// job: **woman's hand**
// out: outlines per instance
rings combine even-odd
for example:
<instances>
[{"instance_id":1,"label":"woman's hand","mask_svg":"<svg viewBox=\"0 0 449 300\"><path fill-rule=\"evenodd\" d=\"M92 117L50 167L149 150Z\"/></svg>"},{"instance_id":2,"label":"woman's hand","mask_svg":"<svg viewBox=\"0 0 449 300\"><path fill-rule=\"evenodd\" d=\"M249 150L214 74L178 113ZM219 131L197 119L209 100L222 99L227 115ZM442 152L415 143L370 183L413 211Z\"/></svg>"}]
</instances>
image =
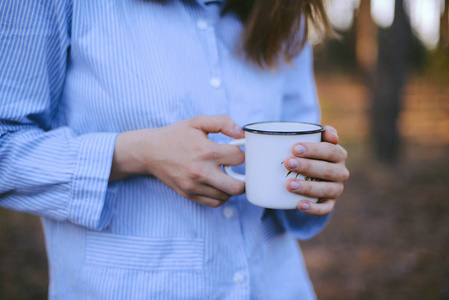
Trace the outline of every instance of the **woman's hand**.
<instances>
[{"instance_id":1,"label":"woman's hand","mask_svg":"<svg viewBox=\"0 0 449 300\"><path fill-rule=\"evenodd\" d=\"M313 203L306 200L299 201L298 208L304 212L313 215L323 216L328 214L333 210L336 200L343 192L344 184L349 178L349 172L345 165L347 154L346 150L337 143L339 141L336 129L330 126L326 126L321 143L297 143L292 148L293 156L287 159L285 165L288 170L299 173L305 176L321 179L323 181L309 181L294 179L289 179L285 185L290 192L306 196L319 198L318 203Z\"/></svg>"},{"instance_id":2,"label":"woman's hand","mask_svg":"<svg viewBox=\"0 0 449 300\"><path fill-rule=\"evenodd\" d=\"M238 195L244 193L244 183L229 176L222 172L221 165L235 166L244 162L244 154L238 146L214 143L208 139L207 134L220 132L233 138L244 138L244 132L230 117L222 115L220 116L199 116L164 127L155 129L146 129L121 133L117 137L110 179L112 181L135 175L152 175L156 177L169 187L184 197L205 205L215 207L223 204L233 195Z\"/></svg>"}]
</instances>

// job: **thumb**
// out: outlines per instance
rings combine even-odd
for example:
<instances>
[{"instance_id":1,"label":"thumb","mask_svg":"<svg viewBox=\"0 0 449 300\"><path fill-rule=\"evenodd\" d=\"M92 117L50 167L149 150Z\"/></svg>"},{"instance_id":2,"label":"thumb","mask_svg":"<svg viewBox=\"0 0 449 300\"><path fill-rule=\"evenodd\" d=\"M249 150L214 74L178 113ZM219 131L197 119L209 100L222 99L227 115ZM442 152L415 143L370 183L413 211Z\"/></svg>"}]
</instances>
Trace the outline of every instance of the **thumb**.
<instances>
[{"instance_id":1,"label":"thumb","mask_svg":"<svg viewBox=\"0 0 449 300\"><path fill-rule=\"evenodd\" d=\"M329 125L325 125L327 126L324 126L325 130L323 133L322 139L324 142L328 142L336 145L337 144L339 143L339 138L337 132L337 130L333 127Z\"/></svg>"},{"instance_id":2,"label":"thumb","mask_svg":"<svg viewBox=\"0 0 449 300\"><path fill-rule=\"evenodd\" d=\"M243 129L234 122L229 116L225 115L219 115L211 116L201 115L191 119L193 127L201 130L207 134L210 133L218 133L220 132L230 137L238 139L244 137L244 133Z\"/></svg>"}]
</instances>

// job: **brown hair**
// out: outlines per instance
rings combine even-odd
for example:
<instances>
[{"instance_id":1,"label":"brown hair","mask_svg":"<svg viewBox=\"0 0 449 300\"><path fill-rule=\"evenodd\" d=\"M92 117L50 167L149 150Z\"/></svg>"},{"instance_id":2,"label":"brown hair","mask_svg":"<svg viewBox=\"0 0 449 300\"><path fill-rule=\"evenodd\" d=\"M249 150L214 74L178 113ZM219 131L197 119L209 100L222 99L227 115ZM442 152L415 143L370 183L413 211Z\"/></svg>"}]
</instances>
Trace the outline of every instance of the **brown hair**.
<instances>
[{"instance_id":1,"label":"brown hair","mask_svg":"<svg viewBox=\"0 0 449 300\"><path fill-rule=\"evenodd\" d=\"M242 49L247 58L262 68L275 69L283 59L288 63L296 56L300 53L308 37L310 25L312 24L316 30L322 34L331 34L332 30L325 11L323 0L227 0L222 14L229 12L235 12L240 18L244 24L244 30L242 36Z\"/></svg>"}]
</instances>

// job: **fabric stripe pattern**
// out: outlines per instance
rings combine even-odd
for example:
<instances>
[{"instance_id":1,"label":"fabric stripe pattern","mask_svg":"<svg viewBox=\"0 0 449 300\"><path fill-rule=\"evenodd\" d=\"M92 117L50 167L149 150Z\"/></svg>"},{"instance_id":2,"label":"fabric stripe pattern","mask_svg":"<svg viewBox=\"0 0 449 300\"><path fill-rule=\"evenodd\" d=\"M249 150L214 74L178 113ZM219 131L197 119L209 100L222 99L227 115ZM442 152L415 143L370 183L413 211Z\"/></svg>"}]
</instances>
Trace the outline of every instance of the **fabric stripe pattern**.
<instances>
[{"instance_id":1,"label":"fabric stripe pattern","mask_svg":"<svg viewBox=\"0 0 449 300\"><path fill-rule=\"evenodd\" d=\"M315 295L296 240L310 238L322 229L328 218L308 216L298 211L271 211L250 204L244 196L233 197L223 206L216 208L204 206L179 196L155 177L135 176L110 184L109 177L116 137L121 132L146 128L158 128L199 115L228 115L240 125L263 121L291 121L318 122L320 117L313 75L311 46L307 45L291 65L282 66L276 71L263 71L250 63L238 51L242 24L235 14L219 15L224 1L182 0L157 1L105 0L51 0L29 1L1 0L0 5L0 207L41 216L46 238L50 276L49 299L314 299ZM212 134L208 136L215 143L228 143L230 139L222 134Z\"/></svg>"}]
</instances>

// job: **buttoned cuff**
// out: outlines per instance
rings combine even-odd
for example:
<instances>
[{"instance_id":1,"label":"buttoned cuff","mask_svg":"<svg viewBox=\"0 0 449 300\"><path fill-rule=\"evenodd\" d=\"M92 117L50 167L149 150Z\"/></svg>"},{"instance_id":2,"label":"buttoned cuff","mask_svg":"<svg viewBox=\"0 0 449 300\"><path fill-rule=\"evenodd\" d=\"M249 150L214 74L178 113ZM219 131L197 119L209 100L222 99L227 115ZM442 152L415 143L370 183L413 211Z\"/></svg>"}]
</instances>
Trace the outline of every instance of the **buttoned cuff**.
<instances>
[{"instance_id":1,"label":"buttoned cuff","mask_svg":"<svg viewBox=\"0 0 449 300\"><path fill-rule=\"evenodd\" d=\"M95 230L100 230L107 227L112 217L116 191L118 186L118 183L109 184L109 178L117 133L96 133L83 135L75 139L73 146L78 147L78 154L77 165L74 172L72 182L72 194L69 206L68 217L70 222Z\"/></svg>"}]
</instances>

